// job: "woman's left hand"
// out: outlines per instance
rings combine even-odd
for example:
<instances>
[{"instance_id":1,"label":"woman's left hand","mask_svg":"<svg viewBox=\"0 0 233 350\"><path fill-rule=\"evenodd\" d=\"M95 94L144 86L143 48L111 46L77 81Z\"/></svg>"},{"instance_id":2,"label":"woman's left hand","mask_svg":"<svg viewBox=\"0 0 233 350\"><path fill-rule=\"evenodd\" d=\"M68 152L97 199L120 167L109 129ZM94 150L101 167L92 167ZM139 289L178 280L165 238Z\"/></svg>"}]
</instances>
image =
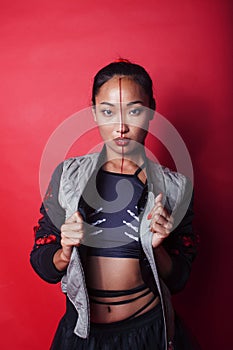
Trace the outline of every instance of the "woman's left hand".
<instances>
[{"instance_id":1,"label":"woman's left hand","mask_svg":"<svg viewBox=\"0 0 233 350\"><path fill-rule=\"evenodd\" d=\"M148 215L147 219L149 220L151 219L150 225L150 229L153 234L152 240L152 244L153 248L155 248L159 246L165 238L167 238L169 235L173 226L174 221L172 216L168 214L162 203L162 193L160 193L155 199L155 204L151 211Z\"/></svg>"}]
</instances>

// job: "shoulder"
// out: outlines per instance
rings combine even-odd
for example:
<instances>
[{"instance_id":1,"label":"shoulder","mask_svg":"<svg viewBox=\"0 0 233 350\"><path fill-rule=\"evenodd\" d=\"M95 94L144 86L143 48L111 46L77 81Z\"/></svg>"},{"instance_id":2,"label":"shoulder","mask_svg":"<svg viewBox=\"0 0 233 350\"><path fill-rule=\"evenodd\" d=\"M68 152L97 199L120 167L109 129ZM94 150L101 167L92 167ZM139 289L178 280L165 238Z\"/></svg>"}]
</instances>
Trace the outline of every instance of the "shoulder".
<instances>
[{"instance_id":1,"label":"shoulder","mask_svg":"<svg viewBox=\"0 0 233 350\"><path fill-rule=\"evenodd\" d=\"M179 172L174 171L166 167L162 166L162 170L164 178L165 184L167 190L175 191L180 194L181 197L183 197L187 191L192 191L193 187L193 185L190 179L183 174Z\"/></svg>"},{"instance_id":2,"label":"shoulder","mask_svg":"<svg viewBox=\"0 0 233 350\"><path fill-rule=\"evenodd\" d=\"M76 171L81 167L88 167L89 164L91 164L97 160L99 156L99 153L90 153L92 154L80 155L82 156L73 157L66 159L61 163L58 166L55 170L61 173L69 173L71 174Z\"/></svg>"},{"instance_id":3,"label":"shoulder","mask_svg":"<svg viewBox=\"0 0 233 350\"><path fill-rule=\"evenodd\" d=\"M185 202L190 202L191 200L193 189L193 183L189 178L182 174L178 172L172 170L167 167L154 162L148 159L148 163L151 179L156 188L156 185L158 182L160 185L160 190L165 194L167 203L174 210L178 206L179 206L182 201L185 200Z\"/></svg>"},{"instance_id":4,"label":"shoulder","mask_svg":"<svg viewBox=\"0 0 233 350\"><path fill-rule=\"evenodd\" d=\"M182 174L178 172L174 171L167 167L148 159L148 163L149 169L152 179L155 177L159 178L164 181L166 185L169 185L180 190L185 187L188 182L191 182L189 178Z\"/></svg>"},{"instance_id":5,"label":"shoulder","mask_svg":"<svg viewBox=\"0 0 233 350\"><path fill-rule=\"evenodd\" d=\"M67 158L69 159L64 160L62 164L63 164L63 169L68 169L72 167L78 167L83 164L91 162L97 158L98 158L99 154L100 153L92 153L88 154L75 157Z\"/></svg>"},{"instance_id":6,"label":"shoulder","mask_svg":"<svg viewBox=\"0 0 233 350\"><path fill-rule=\"evenodd\" d=\"M85 172L88 168L92 167L96 162L98 158L99 154L100 153L93 153L91 154L83 155L81 156L73 157L66 159L57 165L52 174L52 179L51 177L50 185L55 183L59 184L64 178L71 179L71 178L76 176L79 172L80 168Z\"/></svg>"}]
</instances>

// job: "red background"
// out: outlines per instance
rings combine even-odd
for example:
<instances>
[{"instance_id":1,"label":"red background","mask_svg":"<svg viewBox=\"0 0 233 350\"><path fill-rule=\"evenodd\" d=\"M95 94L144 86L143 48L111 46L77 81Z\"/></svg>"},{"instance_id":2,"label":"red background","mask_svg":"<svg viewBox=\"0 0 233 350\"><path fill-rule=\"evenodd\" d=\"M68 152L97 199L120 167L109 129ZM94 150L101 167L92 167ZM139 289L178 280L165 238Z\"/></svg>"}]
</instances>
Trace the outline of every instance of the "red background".
<instances>
[{"instance_id":1,"label":"red background","mask_svg":"<svg viewBox=\"0 0 233 350\"><path fill-rule=\"evenodd\" d=\"M231 166L232 132L231 126L232 96L232 2L217 0L194 1L180 0L111 1L44 0L16 1L0 0L0 11L1 52L0 56L1 98L1 133L0 144L2 153L1 164L1 240L0 254L1 260L0 298L1 302L0 327L1 331L0 348L5 350L14 349L35 350L48 349L58 321L64 310L64 299L59 287L45 283L34 273L29 264L29 253L33 243L32 228L39 216L38 209L41 201L38 182L40 158L50 134L67 117L90 104L91 82L96 71L120 55L145 66L153 78L159 112L165 116L175 125L190 151L195 173L196 205L196 217L195 226L201 237L199 256L194 264L191 278L185 290L173 299L177 308L198 338L204 349L226 349L230 347L232 335L231 289L232 271L230 264L232 260L232 219L230 210L232 198Z\"/></svg>"}]
</instances>

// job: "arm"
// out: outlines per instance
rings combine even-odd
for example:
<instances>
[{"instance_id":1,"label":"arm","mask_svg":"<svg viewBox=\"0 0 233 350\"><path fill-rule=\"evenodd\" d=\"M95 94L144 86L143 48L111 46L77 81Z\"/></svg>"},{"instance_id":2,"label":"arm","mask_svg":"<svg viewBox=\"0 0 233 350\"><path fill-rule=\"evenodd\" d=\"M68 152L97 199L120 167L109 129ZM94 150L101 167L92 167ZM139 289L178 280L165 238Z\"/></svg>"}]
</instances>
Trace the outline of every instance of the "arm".
<instances>
[{"instance_id":1,"label":"arm","mask_svg":"<svg viewBox=\"0 0 233 350\"><path fill-rule=\"evenodd\" d=\"M62 164L55 169L40 211L42 216L34 230L35 232L35 241L33 249L30 256L30 261L32 266L36 272L41 278L50 283L55 283L59 282L65 273L71 257L72 250L74 246L79 246L83 237L83 220L81 214L78 212L74 213L70 218L65 221L65 210L60 206L58 198L59 192L61 173L62 175Z\"/></svg>"},{"instance_id":2,"label":"arm","mask_svg":"<svg viewBox=\"0 0 233 350\"><path fill-rule=\"evenodd\" d=\"M194 214L193 211L193 194L192 198L184 217L179 224L163 242L163 247L169 255L172 261L172 268L170 273L164 280L170 290L173 294L178 292L184 288L189 278L193 261L197 254L197 246L198 240L193 230L192 223Z\"/></svg>"},{"instance_id":3,"label":"arm","mask_svg":"<svg viewBox=\"0 0 233 350\"><path fill-rule=\"evenodd\" d=\"M173 222L173 218L167 212L162 203L162 199L163 195L160 193L155 200L155 204L148 216L148 219L151 220L150 225L150 229L153 234L152 240L152 244L154 252L154 255L156 262L159 274L165 280L170 274L172 270L172 259L163 247L162 244L164 240L168 237L172 228Z\"/></svg>"},{"instance_id":4,"label":"arm","mask_svg":"<svg viewBox=\"0 0 233 350\"><path fill-rule=\"evenodd\" d=\"M32 266L35 271L41 278L50 283L55 283L59 282L64 275L65 271L62 272L57 269L53 262L53 256L61 247L60 241L61 239L60 235L60 231L52 222L46 211L44 204L42 204L40 211L42 215L41 219L38 221L38 225L34 228L35 236L35 240L33 248L30 255L30 262Z\"/></svg>"},{"instance_id":5,"label":"arm","mask_svg":"<svg viewBox=\"0 0 233 350\"><path fill-rule=\"evenodd\" d=\"M60 271L65 271L69 263L71 256L73 247L76 246L76 247L80 246L84 234L83 225L83 218L79 212L75 212L70 218L65 221L61 228L61 249L57 250L53 257L53 262L56 268Z\"/></svg>"},{"instance_id":6,"label":"arm","mask_svg":"<svg viewBox=\"0 0 233 350\"><path fill-rule=\"evenodd\" d=\"M42 205L40 211L42 216L38 222L38 225L34 227L35 239L33 248L30 255L30 261L32 266L35 271L41 278L50 283L56 283L60 281L65 272L66 271L59 271L56 267L53 261L54 254L61 248L61 235L60 226L65 222L65 210L59 205L58 196L60 183L60 179L62 171L62 163L55 169Z\"/></svg>"},{"instance_id":7,"label":"arm","mask_svg":"<svg viewBox=\"0 0 233 350\"><path fill-rule=\"evenodd\" d=\"M184 288L189 276L191 269L191 264L196 254L196 239L192 230L193 208L193 197L190 203L184 217L174 231L171 231L173 222L161 202L162 197L157 196L155 206L152 210L151 215L151 231L154 233L152 243L154 250L154 255L158 270L161 277L167 285L172 293L176 293ZM185 195L179 209L181 212L187 196Z\"/></svg>"}]
</instances>

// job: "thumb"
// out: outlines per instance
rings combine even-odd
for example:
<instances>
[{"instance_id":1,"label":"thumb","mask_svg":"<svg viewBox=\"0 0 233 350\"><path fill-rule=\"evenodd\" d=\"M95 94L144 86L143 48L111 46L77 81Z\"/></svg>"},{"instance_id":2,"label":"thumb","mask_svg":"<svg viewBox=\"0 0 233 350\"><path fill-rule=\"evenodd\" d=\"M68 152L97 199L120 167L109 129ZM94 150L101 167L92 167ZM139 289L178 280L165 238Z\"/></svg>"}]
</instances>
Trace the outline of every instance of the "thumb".
<instances>
[{"instance_id":1,"label":"thumb","mask_svg":"<svg viewBox=\"0 0 233 350\"><path fill-rule=\"evenodd\" d=\"M83 222L83 220L82 216L79 211L76 211L73 215L66 220L66 223L73 223L77 222L79 223Z\"/></svg>"},{"instance_id":2,"label":"thumb","mask_svg":"<svg viewBox=\"0 0 233 350\"><path fill-rule=\"evenodd\" d=\"M161 201L162 201L163 195L164 194L160 193L156 196L155 200L155 204L156 204Z\"/></svg>"}]
</instances>

